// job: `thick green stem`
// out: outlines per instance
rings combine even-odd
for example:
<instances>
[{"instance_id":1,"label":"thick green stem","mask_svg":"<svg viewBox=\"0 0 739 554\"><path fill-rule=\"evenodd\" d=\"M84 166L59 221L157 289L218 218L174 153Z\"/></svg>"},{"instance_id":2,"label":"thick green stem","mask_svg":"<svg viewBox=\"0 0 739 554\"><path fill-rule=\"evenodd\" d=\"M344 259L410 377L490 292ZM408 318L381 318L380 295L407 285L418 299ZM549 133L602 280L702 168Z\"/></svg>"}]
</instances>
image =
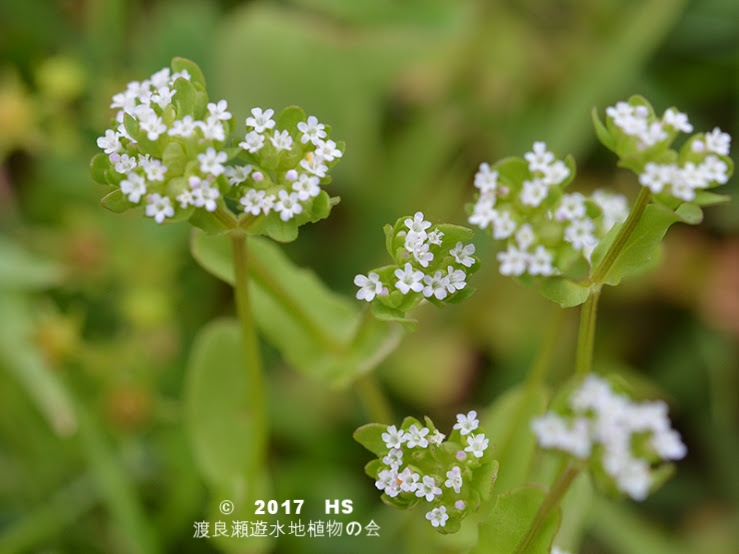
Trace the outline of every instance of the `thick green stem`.
<instances>
[{"instance_id":1,"label":"thick green stem","mask_svg":"<svg viewBox=\"0 0 739 554\"><path fill-rule=\"evenodd\" d=\"M580 323L578 335L576 359L576 375L583 376L589 373L592 369L597 309L601 289L600 285L595 285L586 301L583 305L581 309Z\"/></svg>"},{"instance_id":2,"label":"thick green stem","mask_svg":"<svg viewBox=\"0 0 739 554\"><path fill-rule=\"evenodd\" d=\"M528 529L512 554L525 554L532 544L551 512L558 507L562 499L580 472L580 468L570 463L558 476L544 499Z\"/></svg>"},{"instance_id":3,"label":"thick green stem","mask_svg":"<svg viewBox=\"0 0 739 554\"><path fill-rule=\"evenodd\" d=\"M650 190L643 186L626 220L619 231L614 241L599 264L595 269L590 279L591 284L599 285L603 283L612 267L642 216L650 199Z\"/></svg>"},{"instance_id":4,"label":"thick green stem","mask_svg":"<svg viewBox=\"0 0 739 554\"><path fill-rule=\"evenodd\" d=\"M261 358L254 320L251 307L248 286L248 269L246 235L238 231L231 231L230 238L232 243L235 278L234 288L237 313L240 321L247 373L247 390L250 414L253 426L253 448L251 452L252 456L248 470L249 486L253 488L258 481L260 473L264 465L268 433L267 426L264 383Z\"/></svg>"}]
</instances>

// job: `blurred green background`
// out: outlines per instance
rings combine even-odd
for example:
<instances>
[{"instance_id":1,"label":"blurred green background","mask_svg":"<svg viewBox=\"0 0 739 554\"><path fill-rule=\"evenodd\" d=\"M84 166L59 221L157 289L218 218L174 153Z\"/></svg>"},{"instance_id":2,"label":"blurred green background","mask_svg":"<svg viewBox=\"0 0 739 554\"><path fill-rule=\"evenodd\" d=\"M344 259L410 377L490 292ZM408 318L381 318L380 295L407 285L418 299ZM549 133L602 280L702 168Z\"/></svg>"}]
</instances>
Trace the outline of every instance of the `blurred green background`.
<instances>
[{"instance_id":1,"label":"blurred green background","mask_svg":"<svg viewBox=\"0 0 739 554\"><path fill-rule=\"evenodd\" d=\"M688 113L697 130L721 129L739 135L739 2L732 0L297 0L239 2L235 0L0 0L0 552L66 553L217 552L216 544L194 537L194 522L207 519L212 498L198 473L182 423L183 371L196 331L214 317L232 314L231 291L191 261L188 225L158 226L139 212L114 215L98 205L103 191L89 178L88 164L110 119L110 98L131 80L145 78L180 55L202 66L213 101L225 97L239 122L253 106L281 108L295 103L333 127L333 138L347 141L346 153L328 190L343 199L329 219L304 229L287 251L296 264L309 266L334 289L353 296L352 276L385 263L382 225L420 209L433 221L465 222L463 206L473 195L472 178L479 163L526 152L534 140L545 140L558 155L574 154L580 167L574 188L612 187L634 198L636 183L595 140L589 113L640 92L661 111L673 105ZM736 553L739 523L739 210L735 203L708 210L702 226L670 229L660 270L603 293L595 360L600 370L622 372L666 399L690 452L671 481L645 503L595 501L580 553ZM483 408L504 391L523 380L558 307L496 274L492 240L476 239L483 267L471 283L479 289L472 301L443 310L420 309L420 325L376 371L398 417L430 415L442 429L449 429L457 411ZM324 499L353 499L354 515L339 520L379 523L381 538L279 539L275 553L409 553L458 552L454 540L438 540L420 513L399 513L384 505L362 467L372 457L350 438L352 431L369 420L353 389L334 391L293 371L266 345L272 439L270 461L275 499L305 498L304 519L324 519ZM566 311L557 340L557 359L547 379L554 386L571 373L577 310ZM736 178L722 191L737 198Z\"/></svg>"}]
</instances>

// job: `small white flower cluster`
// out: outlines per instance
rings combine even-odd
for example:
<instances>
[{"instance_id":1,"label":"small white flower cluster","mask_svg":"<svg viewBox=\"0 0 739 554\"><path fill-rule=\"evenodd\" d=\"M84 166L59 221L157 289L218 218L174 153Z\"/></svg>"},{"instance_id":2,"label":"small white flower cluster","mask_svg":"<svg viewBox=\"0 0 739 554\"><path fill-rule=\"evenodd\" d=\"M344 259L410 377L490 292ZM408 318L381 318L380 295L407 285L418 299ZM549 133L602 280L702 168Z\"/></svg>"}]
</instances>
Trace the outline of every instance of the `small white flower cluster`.
<instances>
[{"instance_id":1,"label":"small white flower cluster","mask_svg":"<svg viewBox=\"0 0 739 554\"><path fill-rule=\"evenodd\" d=\"M482 432L474 433L479 427L476 411L471 411L467 414L458 414L451 440L444 442L445 436L436 429L432 432L429 428L413 422L405 429L398 429L393 424L381 436L388 451L381 459L382 465L378 468L375 486L391 499L398 498L410 500L415 498L423 499L433 507L425 515L433 527L445 527L450 516L463 516L468 506L468 491L462 487L472 476L472 471L476 468L488 447L489 441ZM466 447L461 450L461 441L466 441Z\"/></svg>"},{"instance_id":2,"label":"small white flower cluster","mask_svg":"<svg viewBox=\"0 0 739 554\"><path fill-rule=\"evenodd\" d=\"M296 129L275 130L274 109L252 108L250 117L246 119L247 132L239 147L248 153L258 162L261 156L284 153L287 160L290 153L299 154L288 167L282 167L282 172L274 174L270 180L265 181L265 171L246 165L241 174L229 178L230 185L239 185L251 177L251 187L246 187L240 201L245 212L255 216L262 214L267 215L273 210L279 213L282 221L288 221L302 212L306 204L319 195L321 180L326 180L329 167L344 155L334 141L327 138L326 126L318 121L315 116L309 116L306 121L298 122ZM300 138L299 144L292 139L299 134Z\"/></svg>"},{"instance_id":3,"label":"small white flower cluster","mask_svg":"<svg viewBox=\"0 0 739 554\"><path fill-rule=\"evenodd\" d=\"M290 125L289 129L277 129L273 109L254 108L245 123L249 130L237 149L226 150L226 144L233 125L227 102L207 103L203 82L196 82L188 70L173 72L166 67L143 82L130 82L125 91L114 95L111 107L117 109L115 117L116 125L96 141L108 158L108 170L103 181L118 187L128 201L135 206L145 200L146 214L161 223L179 213L187 218L197 207L213 213L224 195L239 201L245 213L254 216L276 213L282 221L288 221L309 208L321 192L321 183L329 182L328 171L344 154L336 143L329 139L326 127L313 116ZM236 155L249 163L241 165L227 165ZM302 116L292 113L291 122Z\"/></svg>"},{"instance_id":4,"label":"small white flower cluster","mask_svg":"<svg viewBox=\"0 0 739 554\"><path fill-rule=\"evenodd\" d=\"M648 494L652 481L651 468L653 463L663 460L677 460L686 456L686 448L677 432L671 428L666 403L659 401L637 403L613 391L607 380L591 375L569 397L569 415L561 415L550 412L533 420L531 425L541 448L561 450L581 459L593 456L601 465L606 474L613 479L618 489L636 500L643 500Z\"/></svg>"},{"instance_id":5,"label":"small white flower cluster","mask_svg":"<svg viewBox=\"0 0 739 554\"><path fill-rule=\"evenodd\" d=\"M447 299L467 286L468 273L477 260L473 256L476 246L458 241L450 249L445 233L440 226L432 227L432 223L425 220L423 212L416 212L414 216L403 219L403 228L396 234L396 238L402 239L401 262L397 266L384 268L385 278L377 272L370 272L367 276L359 274L355 277L354 282L360 288L356 295L358 299L371 302L377 297L388 297L391 288L404 296L408 295L426 298L434 298L440 301Z\"/></svg>"},{"instance_id":6,"label":"small white flower cluster","mask_svg":"<svg viewBox=\"0 0 739 554\"><path fill-rule=\"evenodd\" d=\"M523 155L527 168L526 177L519 181L507 177L503 167L494 169L487 163L481 163L473 184L479 191L468 221L484 230L490 227L494 239L506 242L508 248L497 255L501 274L509 276L529 275L546 277L562 273L571 262L573 251L588 259L599 240L613 225L627 218L626 198L597 191L590 199L578 193L562 194L563 189L569 181L572 171L564 161L556 159L543 142L535 142L531 151ZM516 164L521 162L508 159L500 163ZM546 240L543 232L546 228Z\"/></svg>"},{"instance_id":7,"label":"small white flower cluster","mask_svg":"<svg viewBox=\"0 0 739 554\"><path fill-rule=\"evenodd\" d=\"M696 191L724 184L728 181L730 170L729 165L719 157L729 155L731 137L716 127L710 132L696 136L689 140L689 148L683 149L680 162L660 163L653 161L647 162L639 176L639 183L655 194L665 193L684 201L689 202L695 199ZM615 105L606 109L606 115L620 131L634 139L639 150L649 148L659 143L670 141L680 132L689 133L693 132L693 126L689 123L687 115L672 108L666 110L661 120L657 119L648 105L619 102Z\"/></svg>"}]
</instances>

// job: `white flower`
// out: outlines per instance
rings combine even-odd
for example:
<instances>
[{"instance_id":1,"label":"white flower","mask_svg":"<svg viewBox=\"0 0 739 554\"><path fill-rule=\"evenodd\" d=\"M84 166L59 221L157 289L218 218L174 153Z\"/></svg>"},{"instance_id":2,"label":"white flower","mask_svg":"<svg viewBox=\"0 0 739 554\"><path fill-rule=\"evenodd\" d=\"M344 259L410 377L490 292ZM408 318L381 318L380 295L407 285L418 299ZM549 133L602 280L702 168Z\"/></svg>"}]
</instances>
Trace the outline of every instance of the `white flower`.
<instances>
[{"instance_id":1,"label":"white flower","mask_svg":"<svg viewBox=\"0 0 739 554\"><path fill-rule=\"evenodd\" d=\"M508 211L496 211L493 221L493 238L497 240L501 240L509 237L515 232L517 225Z\"/></svg>"},{"instance_id":2,"label":"white flower","mask_svg":"<svg viewBox=\"0 0 739 554\"><path fill-rule=\"evenodd\" d=\"M687 453L687 449L685 445L682 441L679 433L671 429L665 429L654 433L651 440L651 445L659 456L665 460L676 460L684 458Z\"/></svg>"},{"instance_id":3,"label":"white flower","mask_svg":"<svg viewBox=\"0 0 739 554\"><path fill-rule=\"evenodd\" d=\"M693 126L689 123L687 115L678 111L673 108L669 108L664 114L663 119L663 123L678 131L686 133L691 133L693 130Z\"/></svg>"},{"instance_id":4,"label":"white flower","mask_svg":"<svg viewBox=\"0 0 739 554\"><path fill-rule=\"evenodd\" d=\"M429 434L429 429L425 427L419 428L413 423L406 433L407 437L407 445L409 448L413 448L417 447L426 448L428 447L428 441L425 437Z\"/></svg>"},{"instance_id":5,"label":"white flower","mask_svg":"<svg viewBox=\"0 0 739 554\"><path fill-rule=\"evenodd\" d=\"M317 153L309 153L306 154L306 158L300 161L300 166L307 170L309 172L321 178L325 177L328 170L328 167L322 162L324 161L321 155Z\"/></svg>"},{"instance_id":6,"label":"white flower","mask_svg":"<svg viewBox=\"0 0 739 554\"><path fill-rule=\"evenodd\" d=\"M406 263L403 269L397 268L394 273L398 280L395 284L396 288L401 291L405 296L409 291L420 292L424 289L422 282L424 275L422 271L414 270L410 263Z\"/></svg>"},{"instance_id":7,"label":"white flower","mask_svg":"<svg viewBox=\"0 0 739 554\"><path fill-rule=\"evenodd\" d=\"M553 546L551 550L551 554L571 554L571 553L562 549L555 545L556 546Z\"/></svg>"},{"instance_id":8,"label":"white flower","mask_svg":"<svg viewBox=\"0 0 739 554\"><path fill-rule=\"evenodd\" d=\"M207 181L200 181L196 186L192 186L192 204L197 207L204 207L208 212L212 212L216 210L217 206L216 200L220 197L220 191L215 187L210 187Z\"/></svg>"},{"instance_id":9,"label":"white flower","mask_svg":"<svg viewBox=\"0 0 739 554\"><path fill-rule=\"evenodd\" d=\"M332 140L323 141L319 140L315 141L316 147L315 152L322 157L325 161L330 162L337 158L343 157L343 153L337 147L336 143Z\"/></svg>"},{"instance_id":10,"label":"white flower","mask_svg":"<svg viewBox=\"0 0 739 554\"><path fill-rule=\"evenodd\" d=\"M602 219L601 228L603 234L607 233L615 224L625 221L628 215L628 206L626 198L622 195L608 192L601 189L596 189L590 198L600 207L603 213Z\"/></svg>"},{"instance_id":11,"label":"white flower","mask_svg":"<svg viewBox=\"0 0 739 554\"><path fill-rule=\"evenodd\" d=\"M355 285L360 287L360 289L356 294L356 299L365 300L370 303L375 297L383 292L383 285L379 278L378 274L372 271L368 276L360 275L355 276L354 283Z\"/></svg>"},{"instance_id":12,"label":"white flower","mask_svg":"<svg viewBox=\"0 0 739 554\"><path fill-rule=\"evenodd\" d=\"M531 275L536 275L549 276L555 273L555 270L552 264L553 258L552 254L542 245L538 245L533 253L528 256L528 273Z\"/></svg>"},{"instance_id":13,"label":"white flower","mask_svg":"<svg viewBox=\"0 0 739 554\"><path fill-rule=\"evenodd\" d=\"M556 162L546 167L542 170L544 174L542 177L542 182L548 186L553 186L562 183L570 174L570 170L564 162L558 159Z\"/></svg>"},{"instance_id":14,"label":"white flower","mask_svg":"<svg viewBox=\"0 0 739 554\"><path fill-rule=\"evenodd\" d=\"M520 195L521 202L525 205L535 207L540 205L543 200L547 197L549 190L547 186L542 179L536 178L530 181L523 181L523 188Z\"/></svg>"},{"instance_id":15,"label":"white flower","mask_svg":"<svg viewBox=\"0 0 739 554\"><path fill-rule=\"evenodd\" d=\"M665 132L661 123L657 122L653 122L644 130L638 134L638 136L644 146L652 146L663 140L667 139L669 135Z\"/></svg>"},{"instance_id":16,"label":"white flower","mask_svg":"<svg viewBox=\"0 0 739 554\"><path fill-rule=\"evenodd\" d=\"M432 224L424 219L424 214L420 211L415 213L413 218L406 218L404 221L405 226L412 232L416 234L425 238L426 234L426 229L428 229Z\"/></svg>"},{"instance_id":17,"label":"white flower","mask_svg":"<svg viewBox=\"0 0 739 554\"><path fill-rule=\"evenodd\" d=\"M226 110L228 106L226 100L221 100L217 103L208 103L207 108L210 115L216 119L224 121L232 118L232 114Z\"/></svg>"},{"instance_id":18,"label":"white flower","mask_svg":"<svg viewBox=\"0 0 739 554\"><path fill-rule=\"evenodd\" d=\"M441 527L445 526L445 524L449 517L445 506L441 506L433 509L426 514L426 518L430 521L433 527Z\"/></svg>"},{"instance_id":19,"label":"white flower","mask_svg":"<svg viewBox=\"0 0 739 554\"><path fill-rule=\"evenodd\" d=\"M157 223L161 224L165 218L174 216L174 210L168 197L162 197L159 193L154 193L147 197L146 215L154 218Z\"/></svg>"},{"instance_id":20,"label":"white flower","mask_svg":"<svg viewBox=\"0 0 739 554\"><path fill-rule=\"evenodd\" d=\"M714 153L726 156L728 156L730 148L731 138L727 133L723 133L717 126L710 132L705 134L705 142L707 150Z\"/></svg>"},{"instance_id":21,"label":"white flower","mask_svg":"<svg viewBox=\"0 0 739 554\"><path fill-rule=\"evenodd\" d=\"M123 148L123 147L119 140L121 135L112 130L108 129L103 137L99 137L97 140L97 146L103 150L107 154L119 153Z\"/></svg>"},{"instance_id":22,"label":"white flower","mask_svg":"<svg viewBox=\"0 0 739 554\"><path fill-rule=\"evenodd\" d=\"M458 466L454 466L451 470L446 472L447 479L445 483L445 487L451 488L458 494L460 493L463 482L460 468Z\"/></svg>"},{"instance_id":23,"label":"white flower","mask_svg":"<svg viewBox=\"0 0 739 554\"><path fill-rule=\"evenodd\" d=\"M198 126L198 123L190 115L186 115L182 120L177 120L173 122L172 127L168 131L168 135L173 136L180 136L185 138L189 138Z\"/></svg>"},{"instance_id":24,"label":"white flower","mask_svg":"<svg viewBox=\"0 0 739 554\"><path fill-rule=\"evenodd\" d=\"M540 141L534 143L532 151L525 154L524 157L528 163L529 170L532 172L539 171L544 171L547 166L553 162L555 158L554 154L548 151L545 143Z\"/></svg>"},{"instance_id":25,"label":"white flower","mask_svg":"<svg viewBox=\"0 0 739 554\"><path fill-rule=\"evenodd\" d=\"M400 491L397 481L398 477L398 472L394 469L386 469L379 472L377 481L375 482L375 486L389 496L394 497L398 495Z\"/></svg>"},{"instance_id":26,"label":"white flower","mask_svg":"<svg viewBox=\"0 0 739 554\"><path fill-rule=\"evenodd\" d=\"M127 174L135 169L137 165L136 159L124 153L118 160L115 164L115 168L116 172L123 174Z\"/></svg>"},{"instance_id":27,"label":"white flower","mask_svg":"<svg viewBox=\"0 0 739 554\"><path fill-rule=\"evenodd\" d=\"M418 486L418 482L420 479L420 474L413 472L410 468L406 467L397 477L400 482L400 489L405 492L415 492Z\"/></svg>"},{"instance_id":28,"label":"white flower","mask_svg":"<svg viewBox=\"0 0 739 554\"><path fill-rule=\"evenodd\" d=\"M649 188L655 194L662 192L665 185L669 184L675 167L674 165L662 165L650 162L645 165L644 172L639 177L640 184Z\"/></svg>"},{"instance_id":29,"label":"white flower","mask_svg":"<svg viewBox=\"0 0 739 554\"><path fill-rule=\"evenodd\" d=\"M484 196L481 196L473 208L473 212L468 219L469 223L477 226L481 229L486 229L498 216L498 212L494 209L496 197L493 195L488 195Z\"/></svg>"},{"instance_id":30,"label":"white flower","mask_svg":"<svg viewBox=\"0 0 739 554\"><path fill-rule=\"evenodd\" d=\"M290 151L292 148L293 139L286 130L280 132L275 129L273 136L269 139L278 152L284 150Z\"/></svg>"},{"instance_id":31,"label":"white flower","mask_svg":"<svg viewBox=\"0 0 739 554\"><path fill-rule=\"evenodd\" d=\"M156 88L159 88L167 85L175 78L170 79L170 68L165 67L152 75L148 80L152 83L150 84Z\"/></svg>"},{"instance_id":32,"label":"white flower","mask_svg":"<svg viewBox=\"0 0 739 554\"><path fill-rule=\"evenodd\" d=\"M387 465L394 469L398 469L402 463L403 453L402 449L398 448L392 448L384 458L383 456L382 462Z\"/></svg>"},{"instance_id":33,"label":"white flower","mask_svg":"<svg viewBox=\"0 0 739 554\"><path fill-rule=\"evenodd\" d=\"M389 449L401 448L402 444L407 441L408 437L403 430L398 430L395 425L393 425L388 427L386 432L382 433L381 437L384 442Z\"/></svg>"},{"instance_id":34,"label":"white flower","mask_svg":"<svg viewBox=\"0 0 739 554\"><path fill-rule=\"evenodd\" d=\"M450 294L454 294L456 292L465 288L466 284L466 274L463 270L459 269L455 270L453 266L448 266L447 271L447 275L446 277L448 281L447 289Z\"/></svg>"},{"instance_id":35,"label":"white flower","mask_svg":"<svg viewBox=\"0 0 739 554\"><path fill-rule=\"evenodd\" d=\"M434 255L430 252L430 248L429 244L420 241L414 242L410 242L406 239L406 247L420 265L425 268L428 267L429 263L434 259Z\"/></svg>"},{"instance_id":36,"label":"white flower","mask_svg":"<svg viewBox=\"0 0 739 554\"><path fill-rule=\"evenodd\" d=\"M435 429L434 433L428 437L429 443L434 445L439 446L443 443L445 436L445 435L441 433L438 429Z\"/></svg>"},{"instance_id":37,"label":"white flower","mask_svg":"<svg viewBox=\"0 0 739 554\"><path fill-rule=\"evenodd\" d=\"M593 247L597 244L597 240L593 234L595 227L591 219L583 219L582 220L574 221L565 229L564 236L565 241L570 243L575 250L585 250Z\"/></svg>"},{"instance_id":38,"label":"white flower","mask_svg":"<svg viewBox=\"0 0 739 554\"><path fill-rule=\"evenodd\" d=\"M296 191L301 201L306 201L313 197L318 196L321 190L319 184L319 179L314 176L310 176L302 172L297 179L292 185L292 190Z\"/></svg>"},{"instance_id":39,"label":"white flower","mask_svg":"<svg viewBox=\"0 0 739 554\"><path fill-rule=\"evenodd\" d=\"M161 161L157 159L142 158L140 161L141 166L144 170L149 181L163 181L168 167L163 165Z\"/></svg>"},{"instance_id":40,"label":"white flower","mask_svg":"<svg viewBox=\"0 0 739 554\"><path fill-rule=\"evenodd\" d=\"M439 246L441 245L444 234L441 230L436 229L428 233L427 240L430 244Z\"/></svg>"},{"instance_id":41,"label":"white flower","mask_svg":"<svg viewBox=\"0 0 739 554\"><path fill-rule=\"evenodd\" d=\"M727 175L728 168L727 164L714 155L708 155L701 165L700 168L706 180L710 182L715 182L719 184L725 184L728 180L728 173Z\"/></svg>"},{"instance_id":42,"label":"white flower","mask_svg":"<svg viewBox=\"0 0 739 554\"><path fill-rule=\"evenodd\" d=\"M224 168L224 173L230 186L234 186L246 181L253 168L249 165L242 166L228 166Z\"/></svg>"},{"instance_id":43,"label":"white flower","mask_svg":"<svg viewBox=\"0 0 739 554\"><path fill-rule=\"evenodd\" d=\"M559 221L567 220L572 221L583 218L586 214L585 197L579 193L564 194L558 206L555 211L555 218Z\"/></svg>"},{"instance_id":44,"label":"white flower","mask_svg":"<svg viewBox=\"0 0 739 554\"><path fill-rule=\"evenodd\" d=\"M467 452L471 452L474 456L478 458L482 457L484 452L488 448L489 441L484 434L478 434L476 435L471 435L467 437L467 441L468 445L464 450Z\"/></svg>"},{"instance_id":45,"label":"white flower","mask_svg":"<svg viewBox=\"0 0 739 554\"><path fill-rule=\"evenodd\" d=\"M245 122L247 126L254 128L257 133L261 133L268 129L272 129L275 125L275 121L271 119L274 113L274 109L268 109L264 111L258 107L251 110L252 117L248 117Z\"/></svg>"},{"instance_id":46,"label":"white flower","mask_svg":"<svg viewBox=\"0 0 739 554\"><path fill-rule=\"evenodd\" d=\"M162 133L166 132L167 128L161 117L154 115L140 119L140 128L147 133L147 138L151 141L156 141ZM150 113L154 114L153 109Z\"/></svg>"},{"instance_id":47,"label":"white flower","mask_svg":"<svg viewBox=\"0 0 739 554\"><path fill-rule=\"evenodd\" d=\"M508 249L497 254L497 258L500 263L499 271L502 275L511 276L520 276L525 272L529 258L529 254L516 248L517 247L510 245Z\"/></svg>"},{"instance_id":48,"label":"white flower","mask_svg":"<svg viewBox=\"0 0 739 554\"><path fill-rule=\"evenodd\" d=\"M472 410L466 414L457 414L457 423L453 427L453 429L458 429L462 435L468 435L473 431L478 428L479 422L476 411Z\"/></svg>"},{"instance_id":49,"label":"white flower","mask_svg":"<svg viewBox=\"0 0 739 554\"><path fill-rule=\"evenodd\" d=\"M176 196L176 200L180 203L180 207L184 209L190 205L194 205L194 198L192 194L192 189L185 189Z\"/></svg>"},{"instance_id":50,"label":"white flower","mask_svg":"<svg viewBox=\"0 0 739 554\"><path fill-rule=\"evenodd\" d=\"M297 125L298 130L302 132L301 142L305 144L310 141L315 144L321 139L325 138L327 135L325 131L325 125L318 122L317 118L314 116L309 116L307 122L299 122Z\"/></svg>"},{"instance_id":51,"label":"white flower","mask_svg":"<svg viewBox=\"0 0 739 554\"><path fill-rule=\"evenodd\" d=\"M198 154L197 158L200 163L200 169L203 173L210 174L217 177L223 173L225 169L223 165L227 160L228 156L225 152L217 152L213 147L208 147L205 153Z\"/></svg>"},{"instance_id":52,"label":"white flower","mask_svg":"<svg viewBox=\"0 0 739 554\"><path fill-rule=\"evenodd\" d=\"M298 194L294 192L289 194L284 190L280 190L278 194L279 199L274 206L275 211L280 212L280 217L283 221L287 221L291 219L296 215L302 212L303 208L299 201Z\"/></svg>"},{"instance_id":53,"label":"white flower","mask_svg":"<svg viewBox=\"0 0 739 554\"><path fill-rule=\"evenodd\" d=\"M428 502L432 502L436 497L441 495L443 491L437 486L433 477L427 475L423 477L421 482L417 484L417 488L415 492L416 496L420 498L424 497Z\"/></svg>"},{"instance_id":54,"label":"white flower","mask_svg":"<svg viewBox=\"0 0 739 554\"><path fill-rule=\"evenodd\" d=\"M485 163L481 163L478 171L475 175L474 182L474 186L480 190L482 195L494 194L497 188L498 171L491 170L490 164Z\"/></svg>"},{"instance_id":55,"label":"white flower","mask_svg":"<svg viewBox=\"0 0 739 554\"><path fill-rule=\"evenodd\" d=\"M147 191L146 184L144 177L136 173L131 172L126 176L128 177L120 182L120 189L123 194L127 195L129 201L138 205L142 196L146 194Z\"/></svg>"},{"instance_id":56,"label":"white flower","mask_svg":"<svg viewBox=\"0 0 739 554\"><path fill-rule=\"evenodd\" d=\"M264 145L264 136L255 131L251 131L245 135L245 140L239 143L239 147L253 154L259 151Z\"/></svg>"},{"instance_id":57,"label":"white flower","mask_svg":"<svg viewBox=\"0 0 739 554\"><path fill-rule=\"evenodd\" d=\"M517 242L519 247L523 250L527 250L534 242L536 240L536 236L533 231L532 227L528 224L523 224L518 230L515 235L516 242Z\"/></svg>"},{"instance_id":58,"label":"white flower","mask_svg":"<svg viewBox=\"0 0 739 554\"><path fill-rule=\"evenodd\" d=\"M462 242L458 242L455 246L449 253L455 260L458 263L469 268L475 263L475 259L471 256L475 253L475 245L473 244L463 245Z\"/></svg>"},{"instance_id":59,"label":"white flower","mask_svg":"<svg viewBox=\"0 0 739 554\"><path fill-rule=\"evenodd\" d=\"M213 116L209 116L205 122L197 122L203 133L203 135L206 140L210 140L224 142L226 137L224 125L222 124L221 120Z\"/></svg>"},{"instance_id":60,"label":"white flower","mask_svg":"<svg viewBox=\"0 0 739 554\"><path fill-rule=\"evenodd\" d=\"M442 271L436 271L433 276L429 275L425 275L423 279L425 285L423 289L423 295L427 298L433 296L442 301L447 295L447 289L450 283L449 277L443 275Z\"/></svg>"},{"instance_id":61,"label":"white flower","mask_svg":"<svg viewBox=\"0 0 739 554\"><path fill-rule=\"evenodd\" d=\"M274 195L270 194L271 195L265 195L261 200L261 211L267 216L274 207L276 203L277 199Z\"/></svg>"},{"instance_id":62,"label":"white flower","mask_svg":"<svg viewBox=\"0 0 739 554\"><path fill-rule=\"evenodd\" d=\"M244 206L244 212L254 215L259 215L262 209L262 203L266 193L262 190L249 189L246 193L245 196L240 199L240 203Z\"/></svg>"},{"instance_id":63,"label":"white flower","mask_svg":"<svg viewBox=\"0 0 739 554\"><path fill-rule=\"evenodd\" d=\"M156 93L151 96L151 101L155 103L162 109L171 104L172 98L176 92L175 90L170 88L166 86L163 86L158 88Z\"/></svg>"}]
</instances>

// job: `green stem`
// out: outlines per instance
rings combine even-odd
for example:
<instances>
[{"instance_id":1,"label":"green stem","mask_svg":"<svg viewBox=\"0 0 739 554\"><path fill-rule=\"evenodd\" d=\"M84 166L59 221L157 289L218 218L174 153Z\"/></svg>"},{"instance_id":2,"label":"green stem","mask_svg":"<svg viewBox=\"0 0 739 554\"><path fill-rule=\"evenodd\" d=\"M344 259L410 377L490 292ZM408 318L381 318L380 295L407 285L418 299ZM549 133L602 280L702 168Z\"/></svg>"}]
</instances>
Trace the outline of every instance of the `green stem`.
<instances>
[{"instance_id":1,"label":"green stem","mask_svg":"<svg viewBox=\"0 0 739 554\"><path fill-rule=\"evenodd\" d=\"M580 468L572 464L568 464L563 471L559 474L539 508L524 536L519 543L512 554L523 554L527 552L552 511L558 507L562 499L580 472Z\"/></svg>"},{"instance_id":2,"label":"green stem","mask_svg":"<svg viewBox=\"0 0 739 554\"><path fill-rule=\"evenodd\" d=\"M598 285L603 283L608 274L641 218L650 199L650 190L646 187L642 187L640 192L626 220L623 224L618 234L598 266L594 270L590 279L591 283Z\"/></svg>"},{"instance_id":3,"label":"green stem","mask_svg":"<svg viewBox=\"0 0 739 554\"><path fill-rule=\"evenodd\" d=\"M366 374L356 379L355 386L360 399L372 422L381 423L391 425L394 421L394 416L389 402L376 378L371 374Z\"/></svg>"},{"instance_id":4,"label":"green stem","mask_svg":"<svg viewBox=\"0 0 739 554\"><path fill-rule=\"evenodd\" d=\"M251 452L252 456L248 470L249 486L253 488L258 481L260 473L265 461L267 438L267 424L262 364L257 335L250 302L248 282L248 269L246 235L238 231L233 231L229 234L232 244L235 278L234 287L237 312L241 324L242 338L246 360L248 398L254 432L254 444Z\"/></svg>"},{"instance_id":5,"label":"green stem","mask_svg":"<svg viewBox=\"0 0 739 554\"><path fill-rule=\"evenodd\" d=\"M586 301L583 305L581 309L580 323L578 335L576 359L576 375L583 376L591 372L592 366L597 310L601 287L600 285L595 285Z\"/></svg>"}]
</instances>

